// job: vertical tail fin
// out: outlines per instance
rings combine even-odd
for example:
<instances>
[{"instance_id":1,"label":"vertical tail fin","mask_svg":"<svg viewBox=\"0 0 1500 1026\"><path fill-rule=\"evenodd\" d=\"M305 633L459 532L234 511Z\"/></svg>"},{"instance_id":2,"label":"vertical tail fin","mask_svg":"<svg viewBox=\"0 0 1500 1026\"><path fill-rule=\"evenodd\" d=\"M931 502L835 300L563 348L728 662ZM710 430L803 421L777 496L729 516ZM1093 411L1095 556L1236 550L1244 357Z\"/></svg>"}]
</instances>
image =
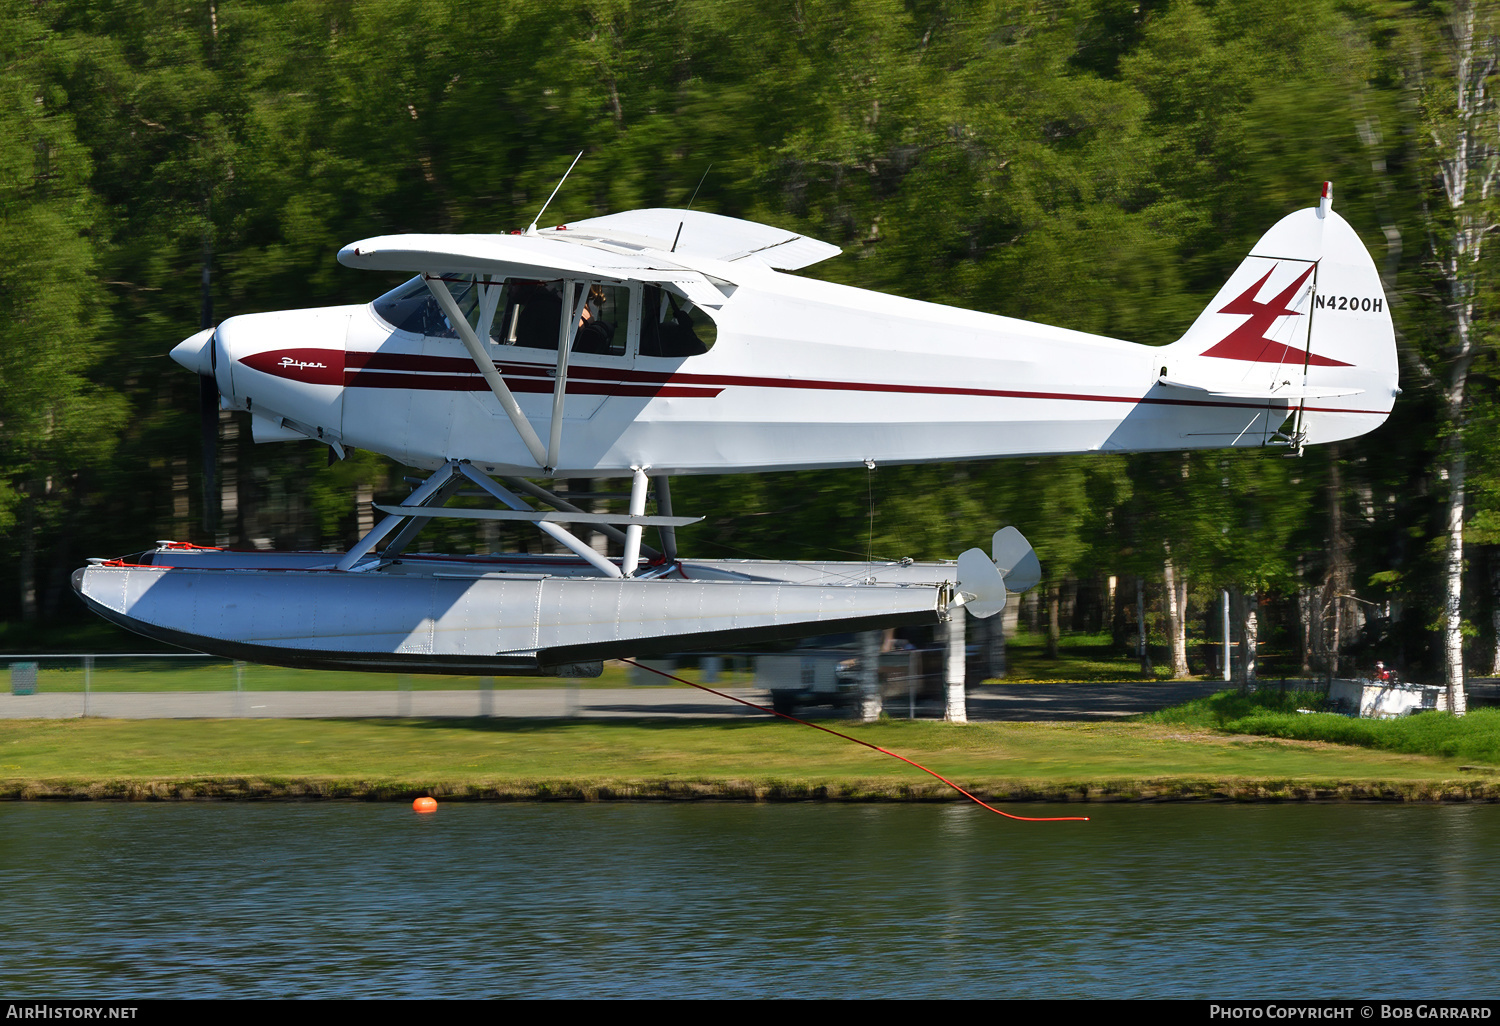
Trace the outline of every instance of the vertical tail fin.
<instances>
[{"instance_id":1,"label":"vertical tail fin","mask_svg":"<svg viewBox=\"0 0 1500 1026\"><path fill-rule=\"evenodd\" d=\"M1162 384L1223 396L1288 400L1295 425L1290 439L1294 444L1326 442L1363 434L1384 421L1400 391L1390 309L1373 260L1353 228L1331 208L1331 187L1325 182L1321 204L1284 217L1257 244L1185 335L1162 352Z\"/></svg>"}]
</instances>

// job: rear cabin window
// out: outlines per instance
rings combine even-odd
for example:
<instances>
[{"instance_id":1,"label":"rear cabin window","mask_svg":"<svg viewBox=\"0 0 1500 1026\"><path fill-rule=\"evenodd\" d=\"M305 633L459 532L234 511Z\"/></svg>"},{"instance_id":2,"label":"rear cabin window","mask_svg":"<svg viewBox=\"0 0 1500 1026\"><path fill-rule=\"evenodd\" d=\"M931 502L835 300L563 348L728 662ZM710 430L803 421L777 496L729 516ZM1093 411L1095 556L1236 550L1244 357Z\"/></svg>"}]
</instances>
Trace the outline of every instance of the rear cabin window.
<instances>
[{"instance_id":1,"label":"rear cabin window","mask_svg":"<svg viewBox=\"0 0 1500 1026\"><path fill-rule=\"evenodd\" d=\"M713 320L692 302L658 286L643 286L640 346L639 355L658 357L689 357L707 352L716 339L716 326Z\"/></svg>"}]
</instances>

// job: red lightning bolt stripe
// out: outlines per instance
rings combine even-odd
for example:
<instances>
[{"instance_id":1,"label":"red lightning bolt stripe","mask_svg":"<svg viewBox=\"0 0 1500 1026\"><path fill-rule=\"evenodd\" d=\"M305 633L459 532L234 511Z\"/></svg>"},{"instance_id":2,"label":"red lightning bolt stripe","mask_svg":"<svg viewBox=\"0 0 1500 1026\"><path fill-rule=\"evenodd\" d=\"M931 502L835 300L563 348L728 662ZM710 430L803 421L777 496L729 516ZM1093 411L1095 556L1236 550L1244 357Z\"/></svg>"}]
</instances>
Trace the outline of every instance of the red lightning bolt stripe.
<instances>
[{"instance_id":1,"label":"red lightning bolt stripe","mask_svg":"<svg viewBox=\"0 0 1500 1026\"><path fill-rule=\"evenodd\" d=\"M1287 305L1313 273L1314 267L1310 266L1290 285L1267 303L1258 302L1255 298L1276 269L1275 265L1263 277L1243 293L1225 305L1219 312L1247 316L1247 320L1216 345L1204 352L1204 356L1255 362L1297 365L1305 361L1312 366L1352 366L1346 363L1293 348L1266 338L1266 333L1279 318L1286 316L1302 316L1302 312L1292 310Z\"/></svg>"}]
</instances>

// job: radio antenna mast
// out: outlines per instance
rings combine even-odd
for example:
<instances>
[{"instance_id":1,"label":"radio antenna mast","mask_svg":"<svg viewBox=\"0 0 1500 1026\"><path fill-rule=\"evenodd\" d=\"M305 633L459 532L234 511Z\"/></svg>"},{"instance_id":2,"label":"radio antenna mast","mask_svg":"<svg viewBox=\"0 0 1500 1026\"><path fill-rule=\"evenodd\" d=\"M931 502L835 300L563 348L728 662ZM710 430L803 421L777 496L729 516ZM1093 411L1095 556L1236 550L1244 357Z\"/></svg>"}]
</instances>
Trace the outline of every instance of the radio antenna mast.
<instances>
[{"instance_id":1,"label":"radio antenna mast","mask_svg":"<svg viewBox=\"0 0 1500 1026\"><path fill-rule=\"evenodd\" d=\"M698 193L712 168L715 164L711 162L705 171L693 193L689 203L687 209L691 210L696 199Z\"/></svg>"},{"instance_id":2,"label":"radio antenna mast","mask_svg":"<svg viewBox=\"0 0 1500 1026\"><path fill-rule=\"evenodd\" d=\"M555 197L573 168L581 157L584 151L580 151L564 174L551 194L526 231L526 235L535 235L537 231L537 224L545 210Z\"/></svg>"}]
</instances>

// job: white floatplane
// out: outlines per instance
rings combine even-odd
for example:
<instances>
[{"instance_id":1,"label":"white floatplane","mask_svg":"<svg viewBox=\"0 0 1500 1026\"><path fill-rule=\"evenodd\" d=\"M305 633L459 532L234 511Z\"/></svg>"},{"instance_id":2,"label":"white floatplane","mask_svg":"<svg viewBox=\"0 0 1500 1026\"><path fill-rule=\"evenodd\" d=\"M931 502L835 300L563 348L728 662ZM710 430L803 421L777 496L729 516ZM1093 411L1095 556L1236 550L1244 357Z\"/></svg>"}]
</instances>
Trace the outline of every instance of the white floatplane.
<instances>
[{"instance_id":1,"label":"white floatplane","mask_svg":"<svg viewBox=\"0 0 1500 1026\"><path fill-rule=\"evenodd\" d=\"M841 252L829 244L765 225L689 210L638 210L504 235L389 235L349 244L337 256L347 267L416 273L407 283L365 305L235 316L180 343L171 356L203 377L225 407L250 413L255 441L319 439L341 457L350 447L376 451L430 474L347 553L237 552L166 543L129 560L97 560L73 574L74 587L92 609L126 628L187 647L275 664L439 672L588 675L606 658L943 621L961 606L986 617L1041 577L1035 554L1013 527L949 563L793 563L679 559L676 532L694 519L673 513L668 482L673 475L851 467L1081 452L1301 446L1358 436L1384 422L1399 391L1391 316L1374 263L1353 229L1333 209L1326 184L1320 205L1288 215L1265 235L1179 342L1153 347L876 293L787 274ZM409 552L415 534L438 516L532 522L570 555L438 557ZM628 514L587 512L536 480L630 477ZM445 506L460 488L490 497L494 509ZM612 537L622 554L599 554L572 527ZM659 552L643 546L644 529L659 531Z\"/></svg>"}]
</instances>

